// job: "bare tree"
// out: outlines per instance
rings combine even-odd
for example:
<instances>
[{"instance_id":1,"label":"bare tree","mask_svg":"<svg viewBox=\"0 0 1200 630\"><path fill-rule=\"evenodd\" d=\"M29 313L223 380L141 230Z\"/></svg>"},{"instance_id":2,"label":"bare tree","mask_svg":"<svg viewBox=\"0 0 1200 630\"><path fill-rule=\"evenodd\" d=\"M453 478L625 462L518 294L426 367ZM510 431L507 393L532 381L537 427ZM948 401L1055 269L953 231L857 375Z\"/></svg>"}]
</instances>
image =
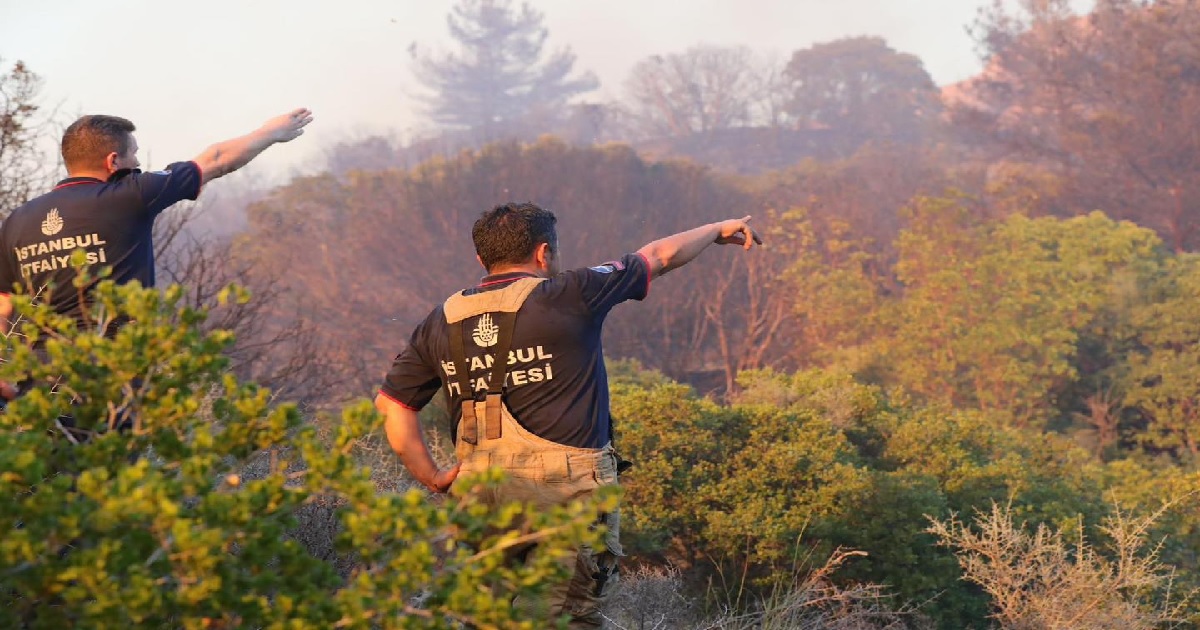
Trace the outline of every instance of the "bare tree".
<instances>
[{"instance_id":1,"label":"bare tree","mask_svg":"<svg viewBox=\"0 0 1200 630\"><path fill-rule=\"evenodd\" d=\"M338 397L331 395L341 383L312 323L298 316L302 311L297 304L302 298L289 292L283 280L286 268L260 266L254 259L237 254L239 233L215 233L206 217L213 214L225 217L245 215L238 201L209 191L201 201L178 204L159 217L154 226L156 264L161 284L178 284L186 288L185 306L210 309L203 330L229 330L235 334L235 342L228 352L232 369L240 378L271 388L275 397L302 403L322 404ZM221 291L234 284L248 292L242 299L218 300ZM252 200L257 194L243 189L236 197Z\"/></svg>"},{"instance_id":2,"label":"bare tree","mask_svg":"<svg viewBox=\"0 0 1200 630\"><path fill-rule=\"evenodd\" d=\"M685 136L752 124L759 112L772 109L760 103L763 86L771 84L772 70L763 67L748 47L697 46L682 53L653 56L640 61L631 72L626 85L629 105L635 128L644 137Z\"/></svg>"}]
</instances>

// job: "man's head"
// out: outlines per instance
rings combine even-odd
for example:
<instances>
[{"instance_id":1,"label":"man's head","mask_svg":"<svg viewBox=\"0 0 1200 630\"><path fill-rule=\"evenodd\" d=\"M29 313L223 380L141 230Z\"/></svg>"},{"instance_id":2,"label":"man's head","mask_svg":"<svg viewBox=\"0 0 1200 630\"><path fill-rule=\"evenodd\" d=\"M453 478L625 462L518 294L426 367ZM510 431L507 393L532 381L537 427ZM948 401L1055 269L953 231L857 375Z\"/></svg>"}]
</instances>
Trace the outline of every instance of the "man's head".
<instances>
[{"instance_id":1,"label":"man's head","mask_svg":"<svg viewBox=\"0 0 1200 630\"><path fill-rule=\"evenodd\" d=\"M556 230L556 218L553 213L532 203L508 203L484 212L473 226L472 235L479 261L489 273L495 273L509 267L535 267L542 275L549 276L558 272L558 240Z\"/></svg>"},{"instance_id":2,"label":"man's head","mask_svg":"<svg viewBox=\"0 0 1200 630\"><path fill-rule=\"evenodd\" d=\"M64 133L61 148L65 165L70 175L110 175L118 170L136 168L140 166L137 156L138 146L133 134L135 127L128 119L104 115L86 115L71 124Z\"/></svg>"}]
</instances>

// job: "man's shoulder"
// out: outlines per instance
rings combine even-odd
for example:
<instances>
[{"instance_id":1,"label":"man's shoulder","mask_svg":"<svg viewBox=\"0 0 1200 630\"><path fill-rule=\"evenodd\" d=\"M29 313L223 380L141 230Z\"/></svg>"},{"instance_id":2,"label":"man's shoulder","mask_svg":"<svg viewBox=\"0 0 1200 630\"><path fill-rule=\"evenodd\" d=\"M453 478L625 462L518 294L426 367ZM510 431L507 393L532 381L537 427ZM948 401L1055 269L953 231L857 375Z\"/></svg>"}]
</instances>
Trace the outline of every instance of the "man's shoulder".
<instances>
[{"instance_id":1,"label":"man's shoulder","mask_svg":"<svg viewBox=\"0 0 1200 630\"><path fill-rule=\"evenodd\" d=\"M445 328L444 303L439 303L432 308L423 319L419 321L414 329L415 334L427 336L431 333Z\"/></svg>"},{"instance_id":2,"label":"man's shoulder","mask_svg":"<svg viewBox=\"0 0 1200 630\"><path fill-rule=\"evenodd\" d=\"M6 217L5 222L9 219L14 217L19 218L32 212L36 212L45 207L53 204L53 199L57 196L55 191L49 191L30 199L13 209Z\"/></svg>"},{"instance_id":3,"label":"man's shoulder","mask_svg":"<svg viewBox=\"0 0 1200 630\"><path fill-rule=\"evenodd\" d=\"M146 171L136 171L132 176L138 179L149 179L166 177L183 172L199 171L199 166L193 161L176 161L158 169Z\"/></svg>"},{"instance_id":4,"label":"man's shoulder","mask_svg":"<svg viewBox=\"0 0 1200 630\"><path fill-rule=\"evenodd\" d=\"M57 208L56 197L52 191L29 200L11 211L0 225L0 232L10 234L23 229L29 222L31 218L36 218L39 223L45 214Z\"/></svg>"}]
</instances>

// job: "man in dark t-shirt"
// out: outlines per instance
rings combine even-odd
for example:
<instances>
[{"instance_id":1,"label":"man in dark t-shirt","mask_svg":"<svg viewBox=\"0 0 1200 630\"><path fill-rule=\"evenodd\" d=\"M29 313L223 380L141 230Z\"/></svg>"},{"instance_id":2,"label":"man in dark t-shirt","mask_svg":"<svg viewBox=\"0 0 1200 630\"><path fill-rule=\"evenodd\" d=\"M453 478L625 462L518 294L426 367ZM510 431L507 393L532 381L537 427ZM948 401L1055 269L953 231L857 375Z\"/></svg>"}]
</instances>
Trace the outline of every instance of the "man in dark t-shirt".
<instances>
[{"instance_id":1,"label":"man in dark t-shirt","mask_svg":"<svg viewBox=\"0 0 1200 630\"><path fill-rule=\"evenodd\" d=\"M69 176L49 192L12 211L0 228L0 329L7 333L12 312L11 291L20 290L50 304L55 312L73 317L83 326L87 326L79 291L73 284L76 273L69 261L73 252L82 249L91 277L98 278L101 268L111 268L111 278L121 284L137 281L148 288L155 285L152 227L158 215L178 201L196 199L203 185L243 166L273 144L287 142L301 135L312 117L308 109L299 109L273 118L251 133L212 145L191 161L174 163L159 171L141 173L134 124L116 116L92 115L79 118L66 129L62 141L62 156ZM0 394L7 400L16 394L12 386L0 382ZM89 286L82 293L87 300Z\"/></svg>"},{"instance_id":2,"label":"man in dark t-shirt","mask_svg":"<svg viewBox=\"0 0 1200 630\"><path fill-rule=\"evenodd\" d=\"M617 484L607 381L600 336L606 316L620 302L645 299L652 279L691 261L710 244L740 244L747 248L762 241L748 225L749 217L710 224L657 240L619 259L593 267L560 272L555 215L533 204L509 204L484 212L471 232L479 259L488 274L477 286L455 294L417 326L407 347L396 357L376 399L376 407L386 415L385 429L390 444L416 480L437 493L453 488L456 494L472 491L454 484L460 470L475 472L493 465L505 469L510 478L486 500L495 503L512 500L561 503L591 495L599 486ZM609 535L604 551L581 550L570 582L551 589L545 601L526 605L550 616L571 615L573 628L599 625L599 607L611 593L619 555L618 514L602 514ZM439 470L421 435L417 414L442 389L453 413L457 465Z\"/></svg>"},{"instance_id":3,"label":"man in dark t-shirt","mask_svg":"<svg viewBox=\"0 0 1200 630\"><path fill-rule=\"evenodd\" d=\"M602 326L609 311L624 300L644 300L650 287L651 267L644 255L631 253L618 260L594 267L560 272L539 285L527 299L515 320L505 402L526 429L554 443L583 448L600 448L611 441L607 381L601 345ZM407 349L397 357L381 388L381 394L398 404L417 410L429 403L446 380L452 410L460 410L462 397L456 379L443 377L454 369L449 362L448 326L441 308L434 310L415 330ZM465 321L472 343L465 344L471 384L476 393L487 390L491 333L496 327L493 316L485 314ZM477 287L464 291L468 295L500 289L516 280L536 276L524 270L487 275Z\"/></svg>"}]
</instances>

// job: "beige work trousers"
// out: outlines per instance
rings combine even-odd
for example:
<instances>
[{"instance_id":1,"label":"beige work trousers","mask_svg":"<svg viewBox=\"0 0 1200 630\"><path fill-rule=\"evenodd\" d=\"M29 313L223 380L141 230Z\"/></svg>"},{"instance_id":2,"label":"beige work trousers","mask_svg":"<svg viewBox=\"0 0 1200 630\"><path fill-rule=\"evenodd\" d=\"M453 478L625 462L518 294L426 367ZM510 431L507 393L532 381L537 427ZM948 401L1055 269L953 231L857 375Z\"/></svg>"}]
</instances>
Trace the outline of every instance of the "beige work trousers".
<instances>
[{"instance_id":1,"label":"beige work trousers","mask_svg":"<svg viewBox=\"0 0 1200 630\"><path fill-rule=\"evenodd\" d=\"M460 477L492 468L503 469L507 480L498 488L485 491L468 488L456 482L450 491L458 496L474 490L486 504L495 505L515 501L528 502L538 507L551 507L590 497L600 486L617 485L617 459L610 444L598 449L579 448L561 445L541 438L526 430L513 418L506 407L501 406L501 437L487 440L483 425L477 428L478 444L474 445L462 441L463 425L459 425L456 453L461 464ZM605 548L599 551L584 546L571 560L573 575L568 581L553 585L540 601L513 600L514 608L538 617L555 619L565 614L571 615L570 628L597 628L602 626L601 608L615 590L618 580L618 559L624 555L619 540L619 511L598 515L597 522L606 525ZM510 556L516 562L528 561L538 550L532 545L522 549L514 549ZM485 417L484 402L476 403L476 420L482 425Z\"/></svg>"}]
</instances>

